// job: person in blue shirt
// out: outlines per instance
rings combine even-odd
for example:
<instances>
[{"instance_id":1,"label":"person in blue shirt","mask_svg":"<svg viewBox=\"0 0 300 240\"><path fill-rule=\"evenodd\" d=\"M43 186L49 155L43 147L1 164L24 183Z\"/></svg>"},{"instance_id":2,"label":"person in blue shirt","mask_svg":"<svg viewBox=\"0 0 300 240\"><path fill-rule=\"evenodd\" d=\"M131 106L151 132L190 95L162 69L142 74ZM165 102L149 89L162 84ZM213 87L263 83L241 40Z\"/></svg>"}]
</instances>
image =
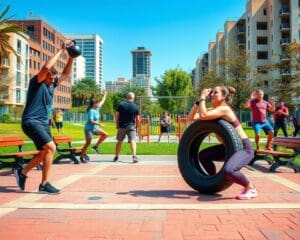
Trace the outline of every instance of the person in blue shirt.
<instances>
[{"instance_id":1,"label":"person in blue shirt","mask_svg":"<svg viewBox=\"0 0 300 240\"><path fill-rule=\"evenodd\" d=\"M103 124L99 122L100 118L100 110L106 99L106 91L103 91L103 96L100 102L99 100L94 98L90 100L89 105L87 109L87 120L85 124L84 130L85 136L85 144L82 149L80 159L83 162L87 162L88 158L86 154L86 150L91 143L92 137L94 135L100 136L97 142L92 148L96 153L100 154L99 148L98 148L101 143L106 139L108 135L107 132L100 128L104 126Z\"/></svg>"},{"instance_id":2,"label":"person in blue shirt","mask_svg":"<svg viewBox=\"0 0 300 240\"><path fill-rule=\"evenodd\" d=\"M298 107L295 114L295 131L293 132L293 136L296 137L300 131L300 104L299 102Z\"/></svg>"},{"instance_id":3,"label":"person in blue shirt","mask_svg":"<svg viewBox=\"0 0 300 240\"><path fill-rule=\"evenodd\" d=\"M66 48L72 42L68 39L57 52L57 53L48 60L37 75L33 77L30 81L28 89L26 105L22 117L22 128L24 132L34 143L39 152L28 164L24 169L20 167L15 170L15 174L18 186L23 190L25 189L25 184L28 172L33 168L37 166L42 162L43 163L42 174L42 180L39 186L39 193L57 194L61 191L49 183L49 177L54 154L55 154L56 148L51 136L49 122L50 115L53 102L54 90L58 85L69 78L71 74L73 59L69 56L67 63L61 75L60 76L54 67L53 67L60 58L61 54L65 52Z\"/></svg>"}]
</instances>

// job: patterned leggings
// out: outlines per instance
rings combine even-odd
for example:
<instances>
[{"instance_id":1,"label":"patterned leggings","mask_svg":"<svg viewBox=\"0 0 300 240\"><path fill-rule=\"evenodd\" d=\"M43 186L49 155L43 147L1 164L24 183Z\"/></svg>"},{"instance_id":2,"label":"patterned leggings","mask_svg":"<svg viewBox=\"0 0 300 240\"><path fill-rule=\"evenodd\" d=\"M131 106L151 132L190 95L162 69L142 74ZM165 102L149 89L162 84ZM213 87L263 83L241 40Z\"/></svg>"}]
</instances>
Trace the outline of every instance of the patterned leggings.
<instances>
[{"instance_id":1,"label":"patterned leggings","mask_svg":"<svg viewBox=\"0 0 300 240\"><path fill-rule=\"evenodd\" d=\"M239 171L243 167L247 165L253 159L254 155L253 148L251 142L248 138L246 139L242 139L243 149L234 153L231 157L225 164L224 169L225 175L228 180L246 187L249 185L249 181L244 174ZM212 175L216 175L216 167L213 161L224 161L225 151L224 144L213 146L205 149L199 152L199 160L204 168L208 174Z\"/></svg>"}]
</instances>

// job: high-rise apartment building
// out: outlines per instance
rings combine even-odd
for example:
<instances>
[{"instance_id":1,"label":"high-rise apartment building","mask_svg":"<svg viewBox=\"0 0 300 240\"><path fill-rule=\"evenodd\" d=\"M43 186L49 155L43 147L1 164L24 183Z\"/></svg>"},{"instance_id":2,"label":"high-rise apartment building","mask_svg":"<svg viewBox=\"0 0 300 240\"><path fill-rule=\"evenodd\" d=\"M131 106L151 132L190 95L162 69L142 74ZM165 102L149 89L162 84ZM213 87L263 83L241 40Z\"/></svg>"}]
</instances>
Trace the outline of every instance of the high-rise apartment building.
<instances>
[{"instance_id":1,"label":"high-rise apartment building","mask_svg":"<svg viewBox=\"0 0 300 240\"><path fill-rule=\"evenodd\" d=\"M230 52L233 46L238 47L245 50L245 53L249 55L248 65L250 68L250 72L247 77L247 81L251 82L257 79L263 82L267 94L272 90L269 83L270 79L275 79L284 78L293 74L298 74L295 69L288 68L279 70L273 69L270 70L269 66L284 61L291 61L286 52L286 46L293 41L299 41L300 37L300 0L250 0L246 2L245 13L236 21L229 21L225 22L223 35L218 33L214 42L210 42L208 46L208 66L209 70L214 70L217 74L222 75L222 70L218 65L218 61L226 59L227 52ZM228 78L228 74L225 68L225 77ZM197 60L196 68L199 63ZM225 53L223 56L223 48Z\"/></svg>"},{"instance_id":2,"label":"high-rise apartment building","mask_svg":"<svg viewBox=\"0 0 300 240\"><path fill-rule=\"evenodd\" d=\"M123 77L118 77L116 81L106 81L105 84L105 88L107 92L116 93L121 92L124 88L129 86L130 85L130 81L127 79Z\"/></svg>"},{"instance_id":3,"label":"high-rise apartment building","mask_svg":"<svg viewBox=\"0 0 300 240\"><path fill-rule=\"evenodd\" d=\"M145 49L145 47L139 47L135 50L131 50L132 58L132 85L140 87L145 89L147 96L151 95L150 87L151 85L151 55L152 57L151 51Z\"/></svg>"},{"instance_id":4,"label":"high-rise apartment building","mask_svg":"<svg viewBox=\"0 0 300 240\"><path fill-rule=\"evenodd\" d=\"M84 57L83 56L79 56L75 58L74 57L72 69L71 82L73 86L74 82L82 79L86 77L85 72L85 68L86 62Z\"/></svg>"},{"instance_id":5,"label":"high-rise apartment building","mask_svg":"<svg viewBox=\"0 0 300 240\"><path fill-rule=\"evenodd\" d=\"M29 77L29 38L24 38L14 33L9 35L9 42L12 47L16 50L17 55L16 57L13 53L9 53L9 56L1 56L0 59L1 60L0 65L0 115L9 113L9 108L14 107L17 109L21 110L25 103L28 85Z\"/></svg>"},{"instance_id":6,"label":"high-rise apartment building","mask_svg":"<svg viewBox=\"0 0 300 240\"><path fill-rule=\"evenodd\" d=\"M85 66L85 73L86 77L95 80L97 84L102 85L103 75L103 41L99 35L97 34L65 34L65 35L68 39L72 39L76 40L76 44L81 48L82 56L86 59Z\"/></svg>"},{"instance_id":7,"label":"high-rise apartment building","mask_svg":"<svg viewBox=\"0 0 300 240\"><path fill-rule=\"evenodd\" d=\"M15 22L22 26L30 38L29 43L29 51L30 55L29 60L29 79L35 75L39 72L41 68L61 47L63 43L66 39L62 34L42 20L19 20ZM71 79L67 79L69 80L64 81L55 89L54 96L54 107L64 109L71 109ZM65 67L68 57L66 52L60 55L59 59L54 67L56 68L59 73L61 73Z\"/></svg>"}]
</instances>

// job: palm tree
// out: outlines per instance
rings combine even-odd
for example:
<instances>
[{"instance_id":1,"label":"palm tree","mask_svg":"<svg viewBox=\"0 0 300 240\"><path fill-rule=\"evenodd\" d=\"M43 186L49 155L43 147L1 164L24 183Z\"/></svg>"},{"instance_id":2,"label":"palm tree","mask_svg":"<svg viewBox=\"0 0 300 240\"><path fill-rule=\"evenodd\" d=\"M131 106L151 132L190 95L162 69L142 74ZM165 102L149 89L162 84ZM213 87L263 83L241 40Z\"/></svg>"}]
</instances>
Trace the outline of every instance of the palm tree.
<instances>
[{"instance_id":1,"label":"palm tree","mask_svg":"<svg viewBox=\"0 0 300 240\"><path fill-rule=\"evenodd\" d=\"M10 8L9 4L3 11L0 15L0 61L2 56L3 57L8 58L10 52L11 52L16 56L18 56L17 53L14 48L10 45L9 40L9 35L10 33L14 33L22 37L26 38L27 37L23 34L24 30L17 24L12 21L11 20L13 16L7 17L6 16Z\"/></svg>"}]
</instances>

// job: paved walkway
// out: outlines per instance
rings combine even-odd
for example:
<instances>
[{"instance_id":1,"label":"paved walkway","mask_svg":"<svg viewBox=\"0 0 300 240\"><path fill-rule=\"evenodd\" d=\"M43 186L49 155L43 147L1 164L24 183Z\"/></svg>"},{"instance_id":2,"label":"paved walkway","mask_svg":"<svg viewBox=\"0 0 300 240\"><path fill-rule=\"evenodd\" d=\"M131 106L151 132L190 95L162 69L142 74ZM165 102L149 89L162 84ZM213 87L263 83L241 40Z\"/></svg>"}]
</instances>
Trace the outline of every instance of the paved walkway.
<instances>
[{"instance_id":1,"label":"paved walkway","mask_svg":"<svg viewBox=\"0 0 300 240\"><path fill-rule=\"evenodd\" d=\"M249 167L242 170L257 187L259 194L258 198L245 201L239 201L234 198L240 190L240 186L234 185L221 193L213 195L200 194L192 189L184 182L179 173L176 161L176 156L140 156L141 161L137 164L131 164L131 156L121 156L120 161L116 163L112 162L113 155L91 155L91 163L75 165L71 163L54 165L52 175L53 183L62 189L62 194L49 196L36 193L40 178L41 172L36 170L31 171L26 187L26 192L22 192L17 189L14 176L9 171L0 171L0 240L27 239L42 240L85 239L97 240L102 239L144 239L196 240L203 239L245 239L254 240L267 239L271 240L294 239L299 239L300 233L300 174L296 174L285 168L280 168L278 173L267 173L265 163L259 162L260 166L255 168Z\"/></svg>"}]
</instances>

